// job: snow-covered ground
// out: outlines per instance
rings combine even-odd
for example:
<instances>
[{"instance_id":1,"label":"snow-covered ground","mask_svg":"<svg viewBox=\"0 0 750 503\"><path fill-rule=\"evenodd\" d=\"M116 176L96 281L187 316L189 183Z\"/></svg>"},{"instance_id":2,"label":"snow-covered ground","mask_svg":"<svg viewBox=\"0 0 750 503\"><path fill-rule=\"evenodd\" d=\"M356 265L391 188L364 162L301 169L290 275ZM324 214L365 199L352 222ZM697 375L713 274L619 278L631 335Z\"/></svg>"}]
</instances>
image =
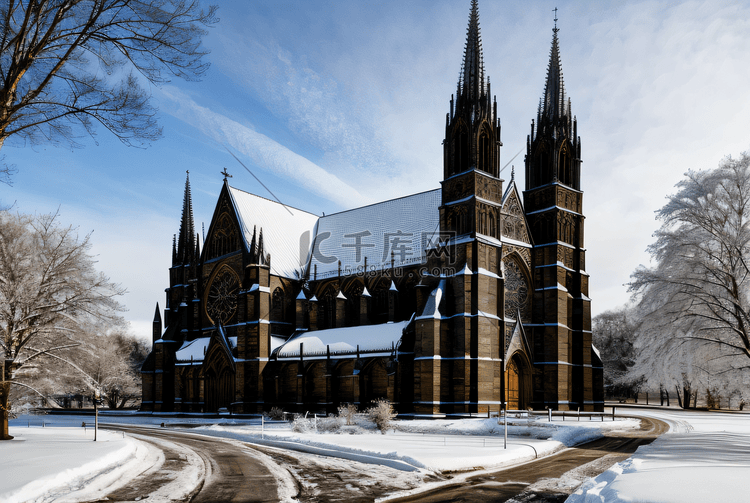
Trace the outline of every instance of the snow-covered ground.
<instances>
[{"instance_id":1,"label":"snow-covered ground","mask_svg":"<svg viewBox=\"0 0 750 503\"><path fill-rule=\"evenodd\" d=\"M579 422L569 420L565 422L556 417L550 424L546 418L528 419L520 418L510 421L507 450L504 443L503 426L495 419L420 420L398 421L397 431L390 430L383 436L363 417L358 417L354 426L340 425L336 432L325 432L327 419L310 420L295 432L287 425L269 425L261 432L260 427L226 424L200 427L195 430L206 434L234 438L270 446L291 448L308 452L334 455L361 462L383 464L402 470L459 471L494 468L544 456L566 447L600 438L602 429L630 429L638 427L639 421L631 419L601 422L584 420Z\"/></svg>"},{"instance_id":2,"label":"snow-covered ground","mask_svg":"<svg viewBox=\"0 0 750 503\"><path fill-rule=\"evenodd\" d=\"M670 424L671 430L657 439L652 444L640 447L633 456L583 484L567 501L573 503L585 503L646 501L656 503L676 503L713 501L730 502L750 501L747 480L750 470L750 414L650 409L639 409L627 411L664 420Z\"/></svg>"},{"instance_id":3,"label":"snow-covered ground","mask_svg":"<svg viewBox=\"0 0 750 503\"><path fill-rule=\"evenodd\" d=\"M25 428L13 427L9 430L15 438L11 441L0 442L0 501L7 503L38 501L84 501L97 499L112 490L123 485L157 461L161 453L148 448L144 443L112 432L98 431L97 442L93 442L93 429L48 426L44 427L35 426Z\"/></svg>"},{"instance_id":4,"label":"snow-covered ground","mask_svg":"<svg viewBox=\"0 0 750 503\"><path fill-rule=\"evenodd\" d=\"M503 426L494 419L424 420L398 421L398 430L382 435L361 416L354 426L340 425L332 431L329 419L312 420L293 429L288 423L266 423L262 429L257 420L146 417L130 416L103 416L100 422L161 425L172 427L191 426L192 432L331 456L331 463L340 458L424 473L488 469L523 461L601 436L603 428L627 429L637 427L638 420L596 421L553 418L550 424L545 417L534 419L515 418L510 421L507 450L503 448ZM649 409L618 409L618 413L653 416L669 422L673 429L648 446L641 447L634 456L587 482L568 500L573 502L632 501L741 501L745 496L742 483L750 467L750 419L749 415ZM135 475L158 464L159 452L134 439L99 430L100 442L93 443L90 423L84 433L81 421L92 422L89 416L25 416L11 422L11 433L17 440L0 443L0 471L3 481L0 501L86 501L105 494L104 490L124 485Z\"/></svg>"},{"instance_id":5,"label":"snow-covered ground","mask_svg":"<svg viewBox=\"0 0 750 503\"><path fill-rule=\"evenodd\" d=\"M557 417L549 424L546 418L532 419L517 418L510 421L507 449L504 449L503 426L495 419L431 420L397 421L398 430L381 435L365 417L358 416L354 426L342 425L337 432L323 433L325 419L310 420L295 432L289 423L266 423L262 428L257 420L156 417L100 415L100 423L118 423L174 427L191 426L191 432L234 439L380 465L407 471L448 471L490 468L523 461L554 452L567 446L599 438L602 428L630 429L638 426L637 420L599 421L562 421ZM136 475L158 464L159 456L152 446L129 437L99 430L99 442L94 443L91 416L50 416L23 416L10 422L10 432L16 440L0 443L0 472L4 481L0 501L84 501L101 497L108 490L124 485ZM85 421L86 430L80 425Z\"/></svg>"}]
</instances>

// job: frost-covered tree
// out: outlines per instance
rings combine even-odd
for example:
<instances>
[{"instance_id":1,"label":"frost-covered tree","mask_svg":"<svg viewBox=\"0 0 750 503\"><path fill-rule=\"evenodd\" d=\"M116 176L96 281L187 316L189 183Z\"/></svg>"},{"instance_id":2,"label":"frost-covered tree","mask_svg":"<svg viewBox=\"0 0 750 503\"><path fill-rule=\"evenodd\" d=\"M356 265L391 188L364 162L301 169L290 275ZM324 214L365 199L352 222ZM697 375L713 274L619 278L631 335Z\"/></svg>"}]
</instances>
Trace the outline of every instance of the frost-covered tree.
<instances>
[{"instance_id":1,"label":"frost-covered tree","mask_svg":"<svg viewBox=\"0 0 750 503\"><path fill-rule=\"evenodd\" d=\"M134 405L139 402L141 394L140 368L149 350L145 342L126 333L124 322L114 324L110 321L93 320L80 326L75 338L77 345L55 354L60 358L47 358L39 364L34 366L33 371L21 371L16 378L17 382L32 386L47 395L70 395L81 394L90 396L99 391L105 406L111 409L116 409Z\"/></svg>"},{"instance_id":2,"label":"frost-covered tree","mask_svg":"<svg viewBox=\"0 0 750 503\"><path fill-rule=\"evenodd\" d=\"M113 283L103 274L94 270L95 259L90 253L90 234L80 238L75 227L59 225L57 214L32 216L0 211L0 348L4 362L2 381L11 382L22 369L59 356L60 352L79 345L80 328L93 320L116 320L116 311L123 310L115 298L124 293L124 289ZM3 392L0 396L0 406L3 410L0 439L7 438L8 392Z\"/></svg>"},{"instance_id":3,"label":"frost-covered tree","mask_svg":"<svg viewBox=\"0 0 750 503\"><path fill-rule=\"evenodd\" d=\"M156 110L150 102L149 94L139 81L139 76L154 84L168 81L171 76L192 80L201 76L209 65L201 60L206 53L200 46L206 28L217 22L215 6L202 10L197 0L6 0L0 3L0 137L0 149L7 138L16 138L21 144L60 143L76 146L79 132L94 134L96 124L100 124L126 144L140 144L159 138L161 131L155 120Z\"/></svg>"},{"instance_id":4,"label":"frost-covered tree","mask_svg":"<svg viewBox=\"0 0 750 503\"><path fill-rule=\"evenodd\" d=\"M622 394L628 388L632 388L635 383L628 383L625 376L634 363L635 351L633 346L637 324L633 309L628 307L622 307L601 313L592 319L593 344L599 350L604 368L604 380L605 386L616 394ZM613 389L613 387L619 388L619 391Z\"/></svg>"},{"instance_id":5,"label":"frost-covered tree","mask_svg":"<svg viewBox=\"0 0 750 503\"><path fill-rule=\"evenodd\" d=\"M656 215L664 223L655 235L657 240L648 248L657 265L650 268L641 266L633 273L630 287L640 300L638 308L641 319L636 346L638 353L636 370L650 379L681 380L683 396L688 388L694 391L700 370L710 364L711 370L705 373L738 372L748 368L750 353L750 157L747 152L736 158L727 158L714 170L688 172L664 207Z\"/></svg>"}]
</instances>

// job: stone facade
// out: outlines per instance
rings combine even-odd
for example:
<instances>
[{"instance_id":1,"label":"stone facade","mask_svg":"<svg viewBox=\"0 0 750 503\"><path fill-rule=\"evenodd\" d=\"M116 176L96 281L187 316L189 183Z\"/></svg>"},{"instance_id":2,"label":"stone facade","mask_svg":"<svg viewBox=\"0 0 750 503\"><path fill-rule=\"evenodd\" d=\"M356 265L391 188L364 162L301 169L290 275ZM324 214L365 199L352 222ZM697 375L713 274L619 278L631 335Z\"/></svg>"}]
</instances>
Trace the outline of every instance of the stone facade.
<instances>
[{"instance_id":1,"label":"stone facade","mask_svg":"<svg viewBox=\"0 0 750 503\"><path fill-rule=\"evenodd\" d=\"M321 218L241 191L224 182L202 251L194 229L189 179L186 183L179 237L175 237L163 324L158 304L154 321L152 351L143 367L143 410L197 412L224 409L253 414L277 406L286 410L332 412L342 403L353 403L363 407L380 397L388 398L401 414L486 414L502 407L603 410L602 366L591 344L591 317L583 238L580 142L563 86L556 28L554 32L544 98L529 136L526 160L526 188L522 198L512 175L507 187L500 177L500 122L483 63L477 4L473 0L461 77L446 120L442 188ZM295 263L295 247L308 257Z\"/></svg>"}]
</instances>

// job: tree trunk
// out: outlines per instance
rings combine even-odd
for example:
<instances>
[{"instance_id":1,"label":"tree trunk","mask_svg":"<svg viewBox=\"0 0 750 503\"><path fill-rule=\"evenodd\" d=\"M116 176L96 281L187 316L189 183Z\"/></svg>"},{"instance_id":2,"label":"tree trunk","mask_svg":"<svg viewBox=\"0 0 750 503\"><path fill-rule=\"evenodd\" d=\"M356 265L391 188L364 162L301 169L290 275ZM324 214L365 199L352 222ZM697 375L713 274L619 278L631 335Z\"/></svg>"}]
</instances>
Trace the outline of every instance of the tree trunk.
<instances>
[{"instance_id":1,"label":"tree trunk","mask_svg":"<svg viewBox=\"0 0 750 503\"><path fill-rule=\"evenodd\" d=\"M685 405L685 409L689 409L691 406L692 390L688 387L683 387L683 402Z\"/></svg>"},{"instance_id":2,"label":"tree trunk","mask_svg":"<svg viewBox=\"0 0 750 503\"><path fill-rule=\"evenodd\" d=\"M8 425L9 411L9 401L10 381L0 381L0 416L1 414L0 423L0 441L13 439L13 437L9 435Z\"/></svg>"},{"instance_id":3,"label":"tree trunk","mask_svg":"<svg viewBox=\"0 0 750 503\"><path fill-rule=\"evenodd\" d=\"M680 408L686 408L682 406L684 405L683 404L679 387L675 386L676 388L677 394L678 404Z\"/></svg>"}]
</instances>

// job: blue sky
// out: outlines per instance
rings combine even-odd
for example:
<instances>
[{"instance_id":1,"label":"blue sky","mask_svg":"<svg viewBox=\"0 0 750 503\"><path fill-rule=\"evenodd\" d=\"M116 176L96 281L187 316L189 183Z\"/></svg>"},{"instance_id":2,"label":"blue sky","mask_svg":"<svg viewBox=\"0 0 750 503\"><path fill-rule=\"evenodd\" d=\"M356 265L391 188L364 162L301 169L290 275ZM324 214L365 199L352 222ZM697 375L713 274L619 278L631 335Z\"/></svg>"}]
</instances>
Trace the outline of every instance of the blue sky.
<instances>
[{"instance_id":1,"label":"blue sky","mask_svg":"<svg viewBox=\"0 0 750 503\"><path fill-rule=\"evenodd\" d=\"M22 212L60 212L61 222L79 225L81 234L92 232L93 249L102 270L130 291L123 300L133 332L148 338L155 302L163 303L171 256L172 235L178 232L185 173L190 170L196 226L208 226L222 182L220 172L225 166L233 176L231 185L269 198L268 192L225 151L228 147L286 204L321 214L439 187L445 119L461 63L471 1L279 1L221 2L218 15L221 19L205 40L212 66L201 82L176 81L151 89L165 137L145 149L127 148L103 130L94 138L82 138L85 149L3 147L2 153L18 170L11 187L0 185L0 200ZM746 2L539 2L479 0L485 65L502 123L501 166L515 156L516 178L523 189L523 160L526 138L544 85L553 28L553 8L558 7L560 48L565 83L582 139L582 183L586 221L587 265L595 314L625 303L630 298L624 286L636 265L649 262L645 250L657 225L653 215L687 169L713 169L725 155L736 155L750 147L748 83L750 79L750 5ZM510 167L501 176L510 179Z\"/></svg>"}]
</instances>

